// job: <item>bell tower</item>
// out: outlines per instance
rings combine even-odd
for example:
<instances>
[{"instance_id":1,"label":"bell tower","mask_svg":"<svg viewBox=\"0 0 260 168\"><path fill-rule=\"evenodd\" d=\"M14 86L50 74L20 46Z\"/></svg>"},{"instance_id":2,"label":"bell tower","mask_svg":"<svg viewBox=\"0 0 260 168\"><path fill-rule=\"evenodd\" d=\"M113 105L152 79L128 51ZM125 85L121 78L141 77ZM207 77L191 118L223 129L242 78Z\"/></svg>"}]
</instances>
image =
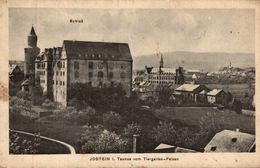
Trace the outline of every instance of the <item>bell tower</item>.
<instances>
[{"instance_id":1,"label":"bell tower","mask_svg":"<svg viewBox=\"0 0 260 168\"><path fill-rule=\"evenodd\" d=\"M25 51L24 69L25 79L29 80L31 84L34 84L35 68L35 60L36 56L40 53L40 49L37 46L37 36L35 32L33 25L27 39L28 46L25 48L24 52Z\"/></svg>"}]
</instances>

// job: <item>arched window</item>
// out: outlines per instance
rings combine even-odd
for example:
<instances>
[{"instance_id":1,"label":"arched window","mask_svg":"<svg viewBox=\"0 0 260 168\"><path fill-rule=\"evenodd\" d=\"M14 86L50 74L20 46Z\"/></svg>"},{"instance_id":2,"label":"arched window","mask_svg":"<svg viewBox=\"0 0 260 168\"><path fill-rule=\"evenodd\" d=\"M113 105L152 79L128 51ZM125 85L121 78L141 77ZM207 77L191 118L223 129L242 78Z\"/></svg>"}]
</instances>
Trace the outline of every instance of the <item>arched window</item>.
<instances>
[{"instance_id":1,"label":"arched window","mask_svg":"<svg viewBox=\"0 0 260 168\"><path fill-rule=\"evenodd\" d=\"M98 78L103 78L103 74L104 75L102 71L99 71L98 74Z\"/></svg>"}]
</instances>

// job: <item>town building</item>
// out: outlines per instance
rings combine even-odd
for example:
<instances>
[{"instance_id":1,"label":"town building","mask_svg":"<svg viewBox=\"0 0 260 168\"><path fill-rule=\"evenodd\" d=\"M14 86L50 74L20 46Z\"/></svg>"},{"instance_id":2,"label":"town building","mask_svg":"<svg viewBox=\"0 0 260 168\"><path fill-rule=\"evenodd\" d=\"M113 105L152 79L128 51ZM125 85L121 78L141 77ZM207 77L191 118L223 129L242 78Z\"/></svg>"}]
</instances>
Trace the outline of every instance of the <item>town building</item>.
<instances>
[{"instance_id":1,"label":"town building","mask_svg":"<svg viewBox=\"0 0 260 168\"><path fill-rule=\"evenodd\" d=\"M150 82L154 84L170 84L168 83L177 84L183 84L184 82L184 74L182 66L177 69L173 68L165 68L164 65L163 57L161 56L160 64L159 68L149 67L146 66L145 69L146 69L147 77L148 82Z\"/></svg>"},{"instance_id":2,"label":"town building","mask_svg":"<svg viewBox=\"0 0 260 168\"><path fill-rule=\"evenodd\" d=\"M251 152L255 151L255 135L250 134L241 132L240 133L238 129L236 131L230 130L224 130L220 132L216 133L216 134L206 146L204 149L204 152L247 152Z\"/></svg>"},{"instance_id":3,"label":"town building","mask_svg":"<svg viewBox=\"0 0 260 168\"><path fill-rule=\"evenodd\" d=\"M224 105L226 103L227 99L227 95L224 90L220 89L214 89L210 91L207 94L207 99L210 104L222 104Z\"/></svg>"},{"instance_id":4,"label":"town building","mask_svg":"<svg viewBox=\"0 0 260 168\"><path fill-rule=\"evenodd\" d=\"M69 99L68 95L71 87L75 84L82 83L94 88L112 87L121 86L125 92L126 96L130 96L132 87L132 58L128 44L126 43L97 42L64 40L61 47L46 48L40 55L37 45L37 37L33 27L28 38L28 43L29 47L25 49L25 75L27 79L31 79L32 74L37 78L30 81L26 80L24 84L34 83L35 80L39 81L45 95L49 98L66 106Z\"/></svg>"},{"instance_id":5,"label":"town building","mask_svg":"<svg viewBox=\"0 0 260 168\"><path fill-rule=\"evenodd\" d=\"M200 93L201 94L205 92L208 92L209 90L210 89L206 87L206 86L198 84L184 84L175 89L175 93L173 93L177 96L181 96L183 100L194 102L198 102L199 100Z\"/></svg>"},{"instance_id":6,"label":"town building","mask_svg":"<svg viewBox=\"0 0 260 168\"><path fill-rule=\"evenodd\" d=\"M18 82L22 80L23 80L24 76L24 73L23 72L17 64L11 64L13 65L9 65L9 77L10 81L14 82Z\"/></svg>"},{"instance_id":7,"label":"town building","mask_svg":"<svg viewBox=\"0 0 260 168\"><path fill-rule=\"evenodd\" d=\"M178 69L172 68L165 68L164 65L164 61L162 55L161 57L158 68L153 67L145 66L145 69L142 71L136 71L134 77L133 81L136 83L147 82L149 82L155 85L160 85L179 84L183 84L184 82L184 71L182 67L176 68Z\"/></svg>"}]
</instances>

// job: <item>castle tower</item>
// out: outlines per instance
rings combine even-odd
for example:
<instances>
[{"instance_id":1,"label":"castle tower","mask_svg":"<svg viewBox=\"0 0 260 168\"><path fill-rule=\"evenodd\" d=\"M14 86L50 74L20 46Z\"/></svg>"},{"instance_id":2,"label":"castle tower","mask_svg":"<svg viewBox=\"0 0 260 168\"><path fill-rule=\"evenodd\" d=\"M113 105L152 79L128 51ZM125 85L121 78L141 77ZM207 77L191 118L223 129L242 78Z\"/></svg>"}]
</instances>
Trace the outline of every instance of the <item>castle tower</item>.
<instances>
[{"instance_id":1,"label":"castle tower","mask_svg":"<svg viewBox=\"0 0 260 168\"><path fill-rule=\"evenodd\" d=\"M36 56L40 53L40 49L37 46L37 36L35 32L33 25L31 29L31 30L27 38L28 45L25 49L24 69L25 79L29 79L31 84L34 84L35 68L35 64L34 64Z\"/></svg>"}]
</instances>

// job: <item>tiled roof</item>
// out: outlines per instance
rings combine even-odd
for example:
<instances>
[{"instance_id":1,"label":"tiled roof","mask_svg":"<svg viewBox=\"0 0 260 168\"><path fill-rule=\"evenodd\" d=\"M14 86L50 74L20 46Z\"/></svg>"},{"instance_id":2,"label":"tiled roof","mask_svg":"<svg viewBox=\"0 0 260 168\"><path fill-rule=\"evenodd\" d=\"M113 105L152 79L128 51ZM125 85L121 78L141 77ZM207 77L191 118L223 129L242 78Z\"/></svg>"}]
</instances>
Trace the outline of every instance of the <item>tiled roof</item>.
<instances>
[{"instance_id":1,"label":"tiled roof","mask_svg":"<svg viewBox=\"0 0 260 168\"><path fill-rule=\"evenodd\" d=\"M211 90L211 91L207 93L207 95L212 96L216 96L217 95L222 91L224 90L221 89L215 89Z\"/></svg>"},{"instance_id":2,"label":"tiled roof","mask_svg":"<svg viewBox=\"0 0 260 168\"><path fill-rule=\"evenodd\" d=\"M246 133L229 130L223 130L215 135L212 139L206 146L204 149L205 152L248 152L249 149L254 145L255 141L255 135L250 134Z\"/></svg>"},{"instance_id":3,"label":"tiled roof","mask_svg":"<svg viewBox=\"0 0 260 168\"><path fill-rule=\"evenodd\" d=\"M191 92L198 88L200 85L196 84L184 84L182 85L175 90L178 91L184 91Z\"/></svg>"},{"instance_id":4,"label":"tiled roof","mask_svg":"<svg viewBox=\"0 0 260 168\"><path fill-rule=\"evenodd\" d=\"M67 55L68 58L78 58L93 59L97 60L100 59L105 60L117 60L128 61L132 61L132 58L129 47L127 43L118 43L100 42L80 41L76 41L64 40L63 45L65 48Z\"/></svg>"}]
</instances>

